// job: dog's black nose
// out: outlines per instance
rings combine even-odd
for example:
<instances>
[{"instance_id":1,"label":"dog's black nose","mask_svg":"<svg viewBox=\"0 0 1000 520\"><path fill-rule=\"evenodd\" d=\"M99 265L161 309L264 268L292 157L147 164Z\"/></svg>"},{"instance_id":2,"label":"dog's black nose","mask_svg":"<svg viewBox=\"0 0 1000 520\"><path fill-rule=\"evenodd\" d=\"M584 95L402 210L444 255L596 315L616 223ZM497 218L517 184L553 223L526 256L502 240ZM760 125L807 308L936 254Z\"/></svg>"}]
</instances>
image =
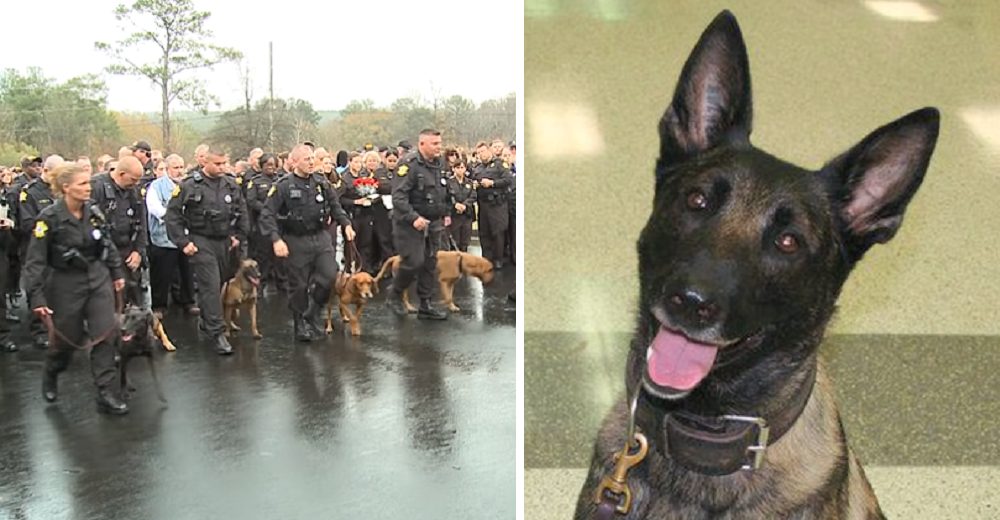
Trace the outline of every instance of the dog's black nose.
<instances>
[{"instance_id":1,"label":"dog's black nose","mask_svg":"<svg viewBox=\"0 0 1000 520\"><path fill-rule=\"evenodd\" d=\"M675 319L683 320L686 325L701 327L712 325L719 316L720 310L718 305L700 291L688 289L672 294L668 299L668 307Z\"/></svg>"}]
</instances>

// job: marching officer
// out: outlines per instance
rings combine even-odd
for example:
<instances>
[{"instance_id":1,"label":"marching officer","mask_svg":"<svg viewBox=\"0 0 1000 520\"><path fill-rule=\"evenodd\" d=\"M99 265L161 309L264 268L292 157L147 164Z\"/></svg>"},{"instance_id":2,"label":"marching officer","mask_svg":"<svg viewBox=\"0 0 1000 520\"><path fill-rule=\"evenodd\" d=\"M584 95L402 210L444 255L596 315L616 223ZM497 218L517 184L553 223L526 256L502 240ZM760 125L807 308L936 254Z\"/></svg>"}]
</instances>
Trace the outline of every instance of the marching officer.
<instances>
[{"instance_id":1,"label":"marching officer","mask_svg":"<svg viewBox=\"0 0 1000 520\"><path fill-rule=\"evenodd\" d=\"M479 231L484 257L490 260L498 270L503 268L504 240L509 221L509 216L507 202L508 190L513 181L508 165L499 157L494 156L492 148L484 142L479 142L475 148L481 163L473 174L478 183L477 196L479 207Z\"/></svg>"},{"instance_id":2,"label":"marching officer","mask_svg":"<svg viewBox=\"0 0 1000 520\"><path fill-rule=\"evenodd\" d=\"M48 322L55 340L46 354L43 376L43 396L49 403L57 400L57 375L67 368L76 349L85 348L84 339L89 336L92 347L90 352L91 368L98 391L97 402L99 411L115 414L128 413L128 407L119 394L116 383L115 346L120 331L114 316L115 307L112 289L120 292L125 285L120 257L108 234L106 223L98 207L87 203L91 192L90 174L75 163L65 163L54 170L53 185L60 197L58 201L40 212L33 228L26 258L24 275L30 307L35 314Z\"/></svg>"},{"instance_id":3,"label":"marching officer","mask_svg":"<svg viewBox=\"0 0 1000 520\"><path fill-rule=\"evenodd\" d=\"M323 175L314 171L315 156L311 148L303 144L295 147L289 157L293 166L292 174L283 177L270 187L260 220L261 232L271 240L275 257L288 258L288 284L289 304L293 314L294 334L297 341L309 342L324 335L319 323L319 312L327 302L338 271L332 239L326 228L331 218L342 226L347 241L355 240L355 232L347 215L339 203L336 192Z\"/></svg>"},{"instance_id":4,"label":"marching officer","mask_svg":"<svg viewBox=\"0 0 1000 520\"><path fill-rule=\"evenodd\" d=\"M145 224L145 205L138 195L138 184L144 172L141 162L134 157L129 156L121 159L115 171L107 174L99 174L92 177L92 199L102 211L110 227L111 237L121 257L122 263L125 267L125 303L140 307L143 302L140 267L143 263L148 243L147 231Z\"/></svg>"},{"instance_id":5,"label":"marching officer","mask_svg":"<svg viewBox=\"0 0 1000 520\"><path fill-rule=\"evenodd\" d=\"M199 328L211 338L218 355L232 354L232 347L224 336L225 326L222 318L221 287L230 272L230 252L245 242L248 231L247 208L239 185L223 171L226 161L225 154L211 147L206 153L202 171L197 170L175 187L168 205L165 221L169 240L188 256L198 289L198 304L201 310Z\"/></svg>"},{"instance_id":6,"label":"marching officer","mask_svg":"<svg viewBox=\"0 0 1000 520\"><path fill-rule=\"evenodd\" d=\"M441 135L439 131L425 128L419 135L417 154L409 154L402 159L397 169L397 178L393 186L393 234L396 248L402 258L399 271L393 282L392 293L387 299L387 304L397 316L405 316L406 312L401 299L403 294L417 277L417 291L420 301L418 319L447 320L447 314L433 307L431 301L434 289L437 285L436 253L440 246L444 228L443 217L449 213L449 198L444 162L441 157Z\"/></svg>"}]
</instances>

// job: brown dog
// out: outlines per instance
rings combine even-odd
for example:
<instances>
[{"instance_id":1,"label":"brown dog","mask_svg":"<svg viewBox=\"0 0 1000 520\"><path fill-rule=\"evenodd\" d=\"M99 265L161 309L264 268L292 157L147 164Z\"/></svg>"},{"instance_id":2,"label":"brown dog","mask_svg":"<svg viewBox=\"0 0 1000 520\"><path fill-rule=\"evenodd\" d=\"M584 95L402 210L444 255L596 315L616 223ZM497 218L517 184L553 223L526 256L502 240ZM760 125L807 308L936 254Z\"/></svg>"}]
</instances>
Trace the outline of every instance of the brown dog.
<instances>
[{"instance_id":1,"label":"brown dog","mask_svg":"<svg viewBox=\"0 0 1000 520\"><path fill-rule=\"evenodd\" d=\"M238 317L240 308L248 309L251 320L251 333L256 340L263 337L257 327L257 313L256 306L260 281L260 274L257 262L251 259L242 260L234 278L224 284L222 293L223 303L223 315L226 327L225 335L230 337L230 331L239 331L240 329L234 322Z\"/></svg>"},{"instance_id":2,"label":"brown dog","mask_svg":"<svg viewBox=\"0 0 1000 520\"><path fill-rule=\"evenodd\" d=\"M453 301L454 286L463 274L476 277L485 285L492 282L494 275L492 262L485 258L472 254L456 251L437 251L437 260L438 276L442 301L453 313L461 310ZM386 260L374 281L377 289L378 283L390 270L394 276L398 271L401 257L397 255ZM411 314L417 310L410 304L408 296L404 291L403 298L404 305Z\"/></svg>"},{"instance_id":3,"label":"brown dog","mask_svg":"<svg viewBox=\"0 0 1000 520\"><path fill-rule=\"evenodd\" d=\"M334 296L338 299L340 315L343 321L350 324L351 335L356 336L361 336L360 320L361 314L366 303L372 296L374 281L370 274L362 271L352 275L344 273L338 273L335 290L331 292L327 307L326 330L328 334L334 330L332 317ZM352 303L355 307L353 314L349 307Z\"/></svg>"}]
</instances>

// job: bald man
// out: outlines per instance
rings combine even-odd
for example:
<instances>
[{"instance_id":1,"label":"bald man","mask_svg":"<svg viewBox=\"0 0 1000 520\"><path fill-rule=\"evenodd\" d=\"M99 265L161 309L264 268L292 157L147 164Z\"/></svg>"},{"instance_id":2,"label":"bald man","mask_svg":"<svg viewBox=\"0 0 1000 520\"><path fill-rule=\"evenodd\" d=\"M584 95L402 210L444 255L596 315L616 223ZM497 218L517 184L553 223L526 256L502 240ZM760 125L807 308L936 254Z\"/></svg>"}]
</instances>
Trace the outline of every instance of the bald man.
<instances>
[{"instance_id":1,"label":"bald man","mask_svg":"<svg viewBox=\"0 0 1000 520\"><path fill-rule=\"evenodd\" d=\"M334 189L323 175L315 173L315 154L309 146L299 145L294 148L289 157L294 169L291 175L286 175L272 185L262 209L259 224L262 236L269 237L276 257L288 259L288 297L293 316L294 336L297 341L309 342L324 336L325 332L319 325L319 313L328 300L338 271L332 239L327 229L330 218L342 226L347 240L354 240L355 233Z\"/></svg>"},{"instance_id":2,"label":"bald man","mask_svg":"<svg viewBox=\"0 0 1000 520\"><path fill-rule=\"evenodd\" d=\"M91 181L92 188L91 198L100 209L111 230L111 237L121 257L125 270L126 287L124 291L125 303L139 307L143 306L143 292L140 267L144 262L148 243L146 227L145 204L139 193L138 182L144 171L142 163L135 157L129 156L121 159L114 172L95 175Z\"/></svg>"}]
</instances>

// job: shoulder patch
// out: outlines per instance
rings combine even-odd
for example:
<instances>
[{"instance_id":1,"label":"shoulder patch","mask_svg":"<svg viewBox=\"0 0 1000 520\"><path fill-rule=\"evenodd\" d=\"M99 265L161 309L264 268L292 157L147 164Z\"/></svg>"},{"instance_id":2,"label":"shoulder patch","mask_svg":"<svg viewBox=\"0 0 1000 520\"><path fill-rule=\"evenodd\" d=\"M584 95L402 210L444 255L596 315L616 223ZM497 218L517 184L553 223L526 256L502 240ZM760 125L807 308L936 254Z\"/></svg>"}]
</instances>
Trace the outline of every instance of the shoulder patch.
<instances>
[{"instance_id":1,"label":"shoulder patch","mask_svg":"<svg viewBox=\"0 0 1000 520\"><path fill-rule=\"evenodd\" d=\"M510 167L509 163L505 161L505 162L502 163L504 168L507 169L511 168Z\"/></svg>"},{"instance_id":2,"label":"shoulder patch","mask_svg":"<svg viewBox=\"0 0 1000 520\"><path fill-rule=\"evenodd\" d=\"M176 197L180 195L181 189L179 184L175 184L171 194L172 197Z\"/></svg>"},{"instance_id":3,"label":"shoulder patch","mask_svg":"<svg viewBox=\"0 0 1000 520\"><path fill-rule=\"evenodd\" d=\"M143 197L145 197L147 189L145 188L147 187L142 187L140 191L140 195Z\"/></svg>"},{"instance_id":4,"label":"shoulder patch","mask_svg":"<svg viewBox=\"0 0 1000 520\"><path fill-rule=\"evenodd\" d=\"M28 198L27 192L26 191L22 189L19 196L19 201L22 202L26 202Z\"/></svg>"},{"instance_id":5,"label":"shoulder patch","mask_svg":"<svg viewBox=\"0 0 1000 520\"><path fill-rule=\"evenodd\" d=\"M242 185L243 180L242 177L235 177L235 181L237 185Z\"/></svg>"},{"instance_id":6,"label":"shoulder patch","mask_svg":"<svg viewBox=\"0 0 1000 520\"><path fill-rule=\"evenodd\" d=\"M272 187L270 189L267 194L267 197L271 197L275 193L277 189L277 185L272 185Z\"/></svg>"},{"instance_id":7,"label":"shoulder patch","mask_svg":"<svg viewBox=\"0 0 1000 520\"><path fill-rule=\"evenodd\" d=\"M248 182L247 189L252 189L254 184L253 185L253 180L251 180Z\"/></svg>"},{"instance_id":8,"label":"shoulder patch","mask_svg":"<svg viewBox=\"0 0 1000 520\"><path fill-rule=\"evenodd\" d=\"M48 227L45 221L39 219L36 223L34 230L34 234L35 238L41 239L45 237L48 230Z\"/></svg>"},{"instance_id":9,"label":"shoulder patch","mask_svg":"<svg viewBox=\"0 0 1000 520\"><path fill-rule=\"evenodd\" d=\"M407 164L406 166L405 164L399 167L397 171L397 176L401 177L405 176L408 172L409 169Z\"/></svg>"}]
</instances>

